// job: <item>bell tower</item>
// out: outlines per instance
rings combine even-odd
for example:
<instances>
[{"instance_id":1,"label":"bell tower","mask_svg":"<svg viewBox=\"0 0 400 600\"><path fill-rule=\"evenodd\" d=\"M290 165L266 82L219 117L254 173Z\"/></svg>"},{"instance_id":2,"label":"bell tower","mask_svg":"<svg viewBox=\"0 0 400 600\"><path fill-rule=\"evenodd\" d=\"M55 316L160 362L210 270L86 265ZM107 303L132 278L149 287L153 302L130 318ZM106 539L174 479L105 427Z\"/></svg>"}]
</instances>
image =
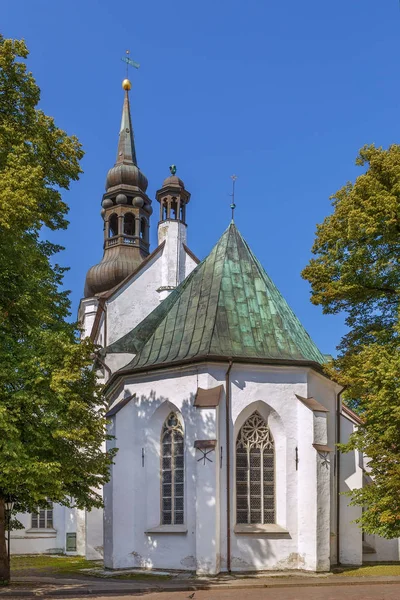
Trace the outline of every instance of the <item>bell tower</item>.
<instances>
[{"instance_id":1,"label":"bell tower","mask_svg":"<svg viewBox=\"0 0 400 600\"><path fill-rule=\"evenodd\" d=\"M183 181L176 176L177 167L171 164L170 169L171 176L170 176L164 180L162 188L156 192L156 198L160 204L160 215L159 224L165 221L177 221L186 225L186 206L190 199L190 193L186 191Z\"/></svg>"},{"instance_id":2,"label":"bell tower","mask_svg":"<svg viewBox=\"0 0 400 600\"><path fill-rule=\"evenodd\" d=\"M186 208L191 196L181 179L176 176L176 165L171 165L170 170L171 175L165 179L161 188L156 193L156 198L160 205L160 219L158 225L158 244L166 243L162 258L162 286L157 290L160 294L160 300L165 299L168 295L187 275L186 261L187 257L186 245L187 241Z\"/></svg>"},{"instance_id":3,"label":"bell tower","mask_svg":"<svg viewBox=\"0 0 400 600\"><path fill-rule=\"evenodd\" d=\"M110 290L134 271L149 253L149 219L152 212L151 201L146 193L148 183L147 179L137 166L136 154L130 109L129 94L132 85L129 80L125 79L122 85L124 92L124 99L116 162L114 166L108 171L102 203L101 215L104 221L104 252L102 260L87 272L85 287L85 298Z\"/></svg>"}]
</instances>

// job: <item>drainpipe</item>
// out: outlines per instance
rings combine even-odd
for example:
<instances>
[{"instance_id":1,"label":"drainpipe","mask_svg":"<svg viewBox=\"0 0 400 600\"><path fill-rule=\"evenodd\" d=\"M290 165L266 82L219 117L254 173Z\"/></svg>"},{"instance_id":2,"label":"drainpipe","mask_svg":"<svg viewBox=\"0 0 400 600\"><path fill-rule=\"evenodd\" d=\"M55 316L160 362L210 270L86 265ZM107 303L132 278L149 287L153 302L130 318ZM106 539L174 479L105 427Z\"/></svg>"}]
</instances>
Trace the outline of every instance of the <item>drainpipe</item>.
<instances>
[{"instance_id":1,"label":"drainpipe","mask_svg":"<svg viewBox=\"0 0 400 600\"><path fill-rule=\"evenodd\" d=\"M336 541L337 563L339 566L340 562L340 495L340 451L337 447L336 452L336 481L337 493L336 516L337 526ZM336 426L337 434L337 443L340 443L341 439L341 396L347 387L348 386L344 386L337 395L337 410L336 414L337 422Z\"/></svg>"},{"instance_id":2,"label":"drainpipe","mask_svg":"<svg viewBox=\"0 0 400 600\"><path fill-rule=\"evenodd\" d=\"M226 409L226 484L227 524L227 571L231 573L231 530L230 507L230 373L233 363L230 358L228 368L226 372L225 381Z\"/></svg>"}]
</instances>

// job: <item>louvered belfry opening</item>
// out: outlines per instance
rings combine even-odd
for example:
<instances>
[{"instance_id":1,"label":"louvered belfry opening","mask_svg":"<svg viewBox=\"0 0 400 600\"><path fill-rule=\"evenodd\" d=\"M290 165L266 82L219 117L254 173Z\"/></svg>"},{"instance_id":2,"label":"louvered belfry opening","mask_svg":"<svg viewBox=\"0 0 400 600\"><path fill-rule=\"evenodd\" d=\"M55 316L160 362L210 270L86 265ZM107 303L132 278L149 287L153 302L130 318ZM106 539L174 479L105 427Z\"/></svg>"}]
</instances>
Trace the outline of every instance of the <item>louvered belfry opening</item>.
<instances>
[{"instance_id":1,"label":"louvered belfry opening","mask_svg":"<svg viewBox=\"0 0 400 600\"><path fill-rule=\"evenodd\" d=\"M275 524L275 467L274 444L268 425L258 412L254 412L245 422L239 432L236 444L236 508L238 524Z\"/></svg>"},{"instance_id":2,"label":"louvered belfry opening","mask_svg":"<svg viewBox=\"0 0 400 600\"><path fill-rule=\"evenodd\" d=\"M184 523L184 434L182 425L176 414L172 412L165 421L162 431L161 442L161 494L162 498L161 515L161 523L165 525L178 525Z\"/></svg>"}]
</instances>

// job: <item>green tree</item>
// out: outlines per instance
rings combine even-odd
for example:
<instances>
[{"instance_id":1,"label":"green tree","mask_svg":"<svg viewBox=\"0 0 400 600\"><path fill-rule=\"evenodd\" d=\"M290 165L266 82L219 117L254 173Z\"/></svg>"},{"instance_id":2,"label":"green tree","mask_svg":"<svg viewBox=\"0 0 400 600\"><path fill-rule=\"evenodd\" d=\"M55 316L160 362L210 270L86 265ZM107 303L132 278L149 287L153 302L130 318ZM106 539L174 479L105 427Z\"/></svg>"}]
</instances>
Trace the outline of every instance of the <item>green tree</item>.
<instances>
[{"instance_id":1,"label":"green tree","mask_svg":"<svg viewBox=\"0 0 400 600\"><path fill-rule=\"evenodd\" d=\"M101 506L102 500L97 491L108 479L112 455L103 453L100 448L105 439L105 407L92 366L93 345L87 340L80 341L78 326L67 322L70 306L67 292L60 290L65 269L54 263L54 256L61 248L43 239L44 227L54 230L67 228L67 208L60 191L68 189L71 180L77 180L81 171L78 163L84 154L78 140L56 127L53 120L36 107L40 98L40 91L23 61L29 54L24 41L6 39L0 35L0 580L6 581L10 578L5 539L5 501L12 498L18 510L31 511L51 501L86 508Z\"/></svg>"},{"instance_id":2,"label":"green tree","mask_svg":"<svg viewBox=\"0 0 400 600\"><path fill-rule=\"evenodd\" d=\"M332 197L334 210L317 229L316 237L312 251L315 256L303 271L303 277L310 282L312 289L312 303L322 305L324 313L346 312L349 331L341 340L338 357L327 368L328 372L347 387L346 400L355 404L364 421L343 451L358 448L368 456L373 482L352 495L352 504L364 506L360 524L367 533L375 533L388 538L400 537L400 329L399 325L400 275L400 146L392 145L386 150L370 145L361 149L355 163L365 169L354 183L348 183Z\"/></svg>"}]
</instances>

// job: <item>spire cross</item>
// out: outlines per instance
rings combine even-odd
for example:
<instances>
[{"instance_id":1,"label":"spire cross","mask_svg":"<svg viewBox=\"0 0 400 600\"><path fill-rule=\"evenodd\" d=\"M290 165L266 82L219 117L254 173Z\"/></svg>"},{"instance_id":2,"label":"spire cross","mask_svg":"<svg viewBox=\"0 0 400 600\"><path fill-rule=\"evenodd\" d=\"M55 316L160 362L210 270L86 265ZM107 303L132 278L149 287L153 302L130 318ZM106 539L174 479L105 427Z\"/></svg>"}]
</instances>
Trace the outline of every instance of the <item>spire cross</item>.
<instances>
[{"instance_id":1,"label":"spire cross","mask_svg":"<svg viewBox=\"0 0 400 600\"><path fill-rule=\"evenodd\" d=\"M232 211L232 220L234 220L234 211L236 207L236 205L234 201L235 197L235 184L238 177L236 175L232 175L231 177L232 181L232 192L230 195L232 199L232 201L230 207Z\"/></svg>"}]
</instances>

